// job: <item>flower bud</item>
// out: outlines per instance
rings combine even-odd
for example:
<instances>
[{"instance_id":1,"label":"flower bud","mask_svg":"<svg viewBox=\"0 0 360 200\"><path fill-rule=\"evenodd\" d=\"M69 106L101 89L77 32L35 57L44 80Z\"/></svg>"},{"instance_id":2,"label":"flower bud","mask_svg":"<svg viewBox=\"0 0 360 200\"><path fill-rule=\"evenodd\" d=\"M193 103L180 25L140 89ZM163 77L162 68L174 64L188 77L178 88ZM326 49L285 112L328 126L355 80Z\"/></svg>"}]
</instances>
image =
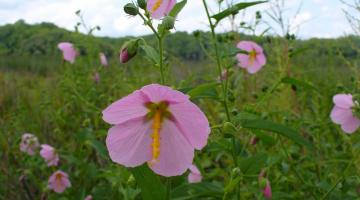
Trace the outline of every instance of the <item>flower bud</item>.
<instances>
[{"instance_id":1,"label":"flower bud","mask_svg":"<svg viewBox=\"0 0 360 200\"><path fill-rule=\"evenodd\" d=\"M120 52L120 62L122 63L126 63L137 54L138 48L138 41L136 38L125 43L122 48Z\"/></svg>"},{"instance_id":2,"label":"flower bud","mask_svg":"<svg viewBox=\"0 0 360 200\"><path fill-rule=\"evenodd\" d=\"M222 129L225 134L235 135L237 132L237 130L235 126L230 122L225 122L223 125L223 129Z\"/></svg>"},{"instance_id":3,"label":"flower bud","mask_svg":"<svg viewBox=\"0 0 360 200\"><path fill-rule=\"evenodd\" d=\"M165 30L170 30L174 28L175 22L175 18L171 16L167 16L163 19L162 23Z\"/></svg>"},{"instance_id":4,"label":"flower bud","mask_svg":"<svg viewBox=\"0 0 360 200\"><path fill-rule=\"evenodd\" d=\"M137 3L140 8L144 10L145 10L147 5L146 0L137 0Z\"/></svg>"},{"instance_id":5,"label":"flower bud","mask_svg":"<svg viewBox=\"0 0 360 200\"><path fill-rule=\"evenodd\" d=\"M267 179L266 181L266 185L263 191L264 198L267 199L271 199L272 197L272 192L270 183Z\"/></svg>"},{"instance_id":6,"label":"flower bud","mask_svg":"<svg viewBox=\"0 0 360 200\"><path fill-rule=\"evenodd\" d=\"M129 3L125 5L124 8L125 13L130 14L128 15L136 16L139 12L138 7L136 7L136 5L132 3Z\"/></svg>"}]
</instances>

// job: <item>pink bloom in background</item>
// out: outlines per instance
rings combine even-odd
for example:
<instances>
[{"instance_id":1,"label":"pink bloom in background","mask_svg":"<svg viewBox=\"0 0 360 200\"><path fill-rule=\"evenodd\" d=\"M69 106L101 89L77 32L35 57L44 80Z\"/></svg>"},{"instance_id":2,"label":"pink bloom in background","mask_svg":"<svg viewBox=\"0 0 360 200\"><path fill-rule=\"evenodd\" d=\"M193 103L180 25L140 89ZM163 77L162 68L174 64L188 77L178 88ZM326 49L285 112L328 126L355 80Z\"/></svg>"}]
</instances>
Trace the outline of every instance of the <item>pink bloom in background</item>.
<instances>
[{"instance_id":1,"label":"pink bloom in background","mask_svg":"<svg viewBox=\"0 0 360 200\"><path fill-rule=\"evenodd\" d=\"M97 85L100 81L100 74L97 72L93 75L93 79Z\"/></svg>"},{"instance_id":2,"label":"pink bloom in background","mask_svg":"<svg viewBox=\"0 0 360 200\"><path fill-rule=\"evenodd\" d=\"M188 176L188 182L191 183L197 183L202 181L202 177L200 172L196 166L195 165L191 165L189 168L190 172Z\"/></svg>"},{"instance_id":3,"label":"pink bloom in background","mask_svg":"<svg viewBox=\"0 0 360 200\"><path fill-rule=\"evenodd\" d=\"M165 176L174 176L183 174L191 165L194 157L194 149L200 150L206 145L208 136L210 132L209 122L203 112L194 104L190 101L188 96L171 88L157 84L150 84L115 102L103 111L103 119L108 123L114 125L108 132L106 143L111 159L115 162L128 167L135 167L147 162L150 168L156 173Z\"/></svg>"},{"instance_id":4,"label":"pink bloom in background","mask_svg":"<svg viewBox=\"0 0 360 200\"><path fill-rule=\"evenodd\" d=\"M125 48L121 50L120 55L120 63L126 63L131 59L131 55L130 57L128 50Z\"/></svg>"},{"instance_id":5,"label":"pink bloom in background","mask_svg":"<svg viewBox=\"0 0 360 200\"><path fill-rule=\"evenodd\" d=\"M106 67L108 66L108 62L105 54L103 53L98 54L100 55L100 61L103 66Z\"/></svg>"},{"instance_id":6,"label":"pink bloom in background","mask_svg":"<svg viewBox=\"0 0 360 200\"><path fill-rule=\"evenodd\" d=\"M237 48L247 52L249 54L239 53L237 54L238 66L242 68L244 68L251 74L253 74L259 71L266 63L266 58L263 52L263 49L259 45L254 42L250 41L242 41L237 44Z\"/></svg>"},{"instance_id":7,"label":"pink bloom in background","mask_svg":"<svg viewBox=\"0 0 360 200\"><path fill-rule=\"evenodd\" d=\"M48 181L48 186L50 190L51 188L54 192L59 193L63 193L67 187L68 188L72 186L71 185L70 181L68 177L68 174L59 170L55 172L50 176L50 177Z\"/></svg>"},{"instance_id":8,"label":"pink bloom in background","mask_svg":"<svg viewBox=\"0 0 360 200\"><path fill-rule=\"evenodd\" d=\"M56 151L52 146L46 144L42 144L44 145L41 145L40 155L44 158L47 163L48 166L57 166L59 161L59 157Z\"/></svg>"},{"instance_id":9,"label":"pink bloom in background","mask_svg":"<svg viewBox=\"0 0 360 200\"><path fill-rule=\"evenodd\" d=\"M87 197L83 200L93 200L92 196L90 195L86 196Z\"/></svg>"},{"instance_id":10,"label":"pink bloom in background","mask_svg":"<svg viewBox=\"0 0 360 200\"><path fill-rule=\"evenodd\" d=\"M39 142L37 137L32 134L28 133L26 133L22 135L22 139L20 145L20 151L25 152L30 155L35 155L35 152L40 146Z\"/></svg>"},{"instance_id":11,"label":"pink bloom in background","mask_svg":"<svg viewBox=\"0 0 360 200\"><path fill-rule=\"evenodd\" d=\"M159 19L169 14L171 10L172 10L176 3L176 0L148 0L147 3L147 9L151 14L152 18L157 19Z\"/></svg>"},{"instance_id":12,"label":"pink bloom in background","mask_svg":"<svg viewBox=\"0 0 360 200\"><path fill-rule=\"evenodd\" d=\"M352 109L358 103L353 101L353 98L351 94L338 94L333 97L333 101L335 105L332 110L330 116L333 122L340 125L343 131L350 134L354 132L359 128L360 124L360 120L353 114Z\"/></svg>"},{"instance_id":13,"label":"pink bloom in background","mask_svg":"<svg viewBox=\"0 0 360 200\"><path fill-rule=\"evenodd\" d=\"M75 61L75 59L77 55L77 52L73 46L73 44L68 42L63 42L58 44L58 48L62 51L63 55L63 59L66 61L70 62L72 65Z\"/></svg>"},{"instance_id":14,"label":"pink bloom in background","mask_svg":"<svg viewBox=\"0 0 360 200\"><path fill-rule=\"evenodd\" d=\"M265 199L271 199L272 197L272 192L270 183L267 179L266 181L266 185L264 189L263 190L263 194Z\"/></svg>"}]
</instances>

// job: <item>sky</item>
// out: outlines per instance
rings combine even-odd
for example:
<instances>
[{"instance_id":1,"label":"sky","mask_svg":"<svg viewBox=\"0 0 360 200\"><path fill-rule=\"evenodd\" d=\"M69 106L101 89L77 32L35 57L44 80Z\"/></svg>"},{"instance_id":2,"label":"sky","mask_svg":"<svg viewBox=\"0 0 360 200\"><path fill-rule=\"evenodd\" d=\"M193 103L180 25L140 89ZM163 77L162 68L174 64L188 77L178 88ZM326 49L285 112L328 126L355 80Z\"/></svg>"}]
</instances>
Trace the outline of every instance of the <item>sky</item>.
<instances>
[{"instance_id":1,"label":"sky","mask_svg":"<svg viewBox=\"0 0 360 200\"><path fill-rule=\"evenodd\" d=\"M131 35L142 35L151 33L149 29L142 25L142 21L137 17L130 17L123 12L123 6L132 0L0 0L0 25L13 23L20 19L24 19L28 23L52 22L59 26L70 30L74 30L74 26L79 20L75 13L77 10L81 10L85 20L88 25L93 26L97 25L101 27L101 31L95 33L95 35L102 36L119 37ZM352 32L344 14L342 9L349 9L338 0L285 0L284 13L286 24L291 24L290 31L305 39L313 37L328 38L343 36ZM189 0L184 9L178 17L176 24L176 30L191 32L195 30L208 30L207 19L202 4L202 0ZM281 34L278 24L270 20L268 13L271 12L272 3L265 3L252 8L240 13L237 19L238 25L241 21L252 22L256 11L261 11L266 23L259 26L256 33L258 34L270 26L274 28L270 30L272 34ZM216 28L219 32L231 30L230 22L227 19ZM219 10L215 0L208 0L212 14ZM240 2L240 0L227 0L229 1Z\"/></svg>"}]
</instances>

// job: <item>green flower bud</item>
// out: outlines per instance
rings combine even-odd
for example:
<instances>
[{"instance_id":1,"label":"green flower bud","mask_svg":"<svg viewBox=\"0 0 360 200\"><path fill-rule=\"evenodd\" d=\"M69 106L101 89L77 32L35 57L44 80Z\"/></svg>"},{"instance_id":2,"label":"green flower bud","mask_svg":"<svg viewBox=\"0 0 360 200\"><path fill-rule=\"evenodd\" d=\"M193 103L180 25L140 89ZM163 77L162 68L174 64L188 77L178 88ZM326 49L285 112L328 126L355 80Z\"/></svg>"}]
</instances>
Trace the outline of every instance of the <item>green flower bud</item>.
<instances>
[{"instance_id":1,"label":"green flower bud","mask_svg":"<svg viewBox=\"0 0 360 200\"><path fill-rule=\"evenodd\" d=\"M230 122L225 122L223 125L223 129L222 129L225 135L226 134L235 135L237 132L237 130L235 126Z\"/></svg>"},{"instance_id":2,"label":"green flower bud","mask_svg":"<svg viewBox=\"0 0 360 200\"><path fill-rule=\"evenodd\" d=\"M175 22L175 18L171 16L166 16L163 20L163 21L162 23L165 30L170 30L174 28Z\"/></svg>"},{"instance_id":3,"label":"green flower bud","mask_svg":"<svg viewBox=\"0 0 360 200\"><path fill-rule=\"evenodd\" d=\"M137 3L140 8L144 10L145 10L147 5L146 0L137 0Z\"/></svg>"},{"instance_id":4,"label":"green flower bud","mask_svg":"<svg viewBox=\"0 0 360 200\"><path fill-rule=\"evenodd\" d=\"M123 46L120 51L120 62L122 63L126 63L137 54L139 43L138 45L139 39L133 39L128 41L123 45Z\"/></svg>"},{"instance_id":5,"label":"green flower bud","mask_svg":"<svg viewBox=\"0 0 360 200\"><path fill-rule=\"evenodd\" d=\"M139 12L138 8L135 4L131 3L129 3L125 5L124 8L125 13L130 14L128 15L136 16Z\"/></svg>"}]
</instances>

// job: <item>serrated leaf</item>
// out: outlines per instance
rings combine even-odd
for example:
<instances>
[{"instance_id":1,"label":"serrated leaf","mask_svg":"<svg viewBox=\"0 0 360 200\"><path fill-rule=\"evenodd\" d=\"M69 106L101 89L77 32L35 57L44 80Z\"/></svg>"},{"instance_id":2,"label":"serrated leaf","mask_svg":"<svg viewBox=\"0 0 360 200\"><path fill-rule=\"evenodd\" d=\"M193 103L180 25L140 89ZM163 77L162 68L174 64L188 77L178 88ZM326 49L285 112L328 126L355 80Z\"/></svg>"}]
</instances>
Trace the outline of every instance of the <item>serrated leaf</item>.
<instances>
[{"instance_id":1,"label":"serrated leaf","mask_svg":"<svg viewBox=\"0 0 360 200\"><path fill-rule=\"evenodd\" d=\"M209 98L212 99L219 99L219 97L218 93L216 89L219 84L217 83L205 83L207 84L203 84L196 87L187 92L187 94L193 99Z\"/></svg>"},{"instance_id":2,"label":"serrated leaf","mask_svg":"<svg viewBox=\"0 0 360 200\"><path fill-rule=\"evenodd\" d=\"M165 200L166 198L166 190L164 185L160 180L158 176L152 172L146 164L143 165L135 168L131 168L131 171L135 178L137 183L141 189L141 194L143 199L146 200Z\"/></svg>"},{"instance_id":3,"label":"serrated leaf","mask_svg":"<svg viewBox=\"0 0 360 200\"><path fill-rule=\"evenodd\" d=\"M158 53L154 48L148 45L141 45L141 50L142 48L145 53L147 58L154 62L154 63L158 64L159 62L160 55Z\"/></svg>"},{"instance_id":4,"label":"serrated leaf","mask_svg":"<svg viewBox=\"0 0 360 200\"><path fill-rule=\"evenodd\" d=\"M170 11L169 16L171 16L175 18L176 18L178 14L179 14L186 4L187 2L187 0L184 0L176 4L172 10Z\"/></svg>"},{"instance_id":5,"label":"serrated leaf","mask_svg":"<svg viewBox=\"0 0 360 200\"><path fill-rule=\"evenodd\" d=\"M278 124L273 122L260 119L256 119L254 120L241 120L241 125L243 128L258 129L273 132L281 135L288 138L289 139L300 145L305 146L310 149L314 149L313 145L308 141L301 137L298 132L284 125Z\"/></svg>"},{"instance_id":6,"label":"serrated leaf","mask_svg":"<svg viewBox=\"0 0 360 200\"><path fill-rule=\"evenodd\" d=\"M266 1L256 1L254 2L245 2L236 4L229 8L219 13L212 16L210 17L213 18L214 18L217 22L218 23L223 19L231 15L236 15L239 11L252 6L263 3L268 2Z\"/></svg>"}]
</instances>

